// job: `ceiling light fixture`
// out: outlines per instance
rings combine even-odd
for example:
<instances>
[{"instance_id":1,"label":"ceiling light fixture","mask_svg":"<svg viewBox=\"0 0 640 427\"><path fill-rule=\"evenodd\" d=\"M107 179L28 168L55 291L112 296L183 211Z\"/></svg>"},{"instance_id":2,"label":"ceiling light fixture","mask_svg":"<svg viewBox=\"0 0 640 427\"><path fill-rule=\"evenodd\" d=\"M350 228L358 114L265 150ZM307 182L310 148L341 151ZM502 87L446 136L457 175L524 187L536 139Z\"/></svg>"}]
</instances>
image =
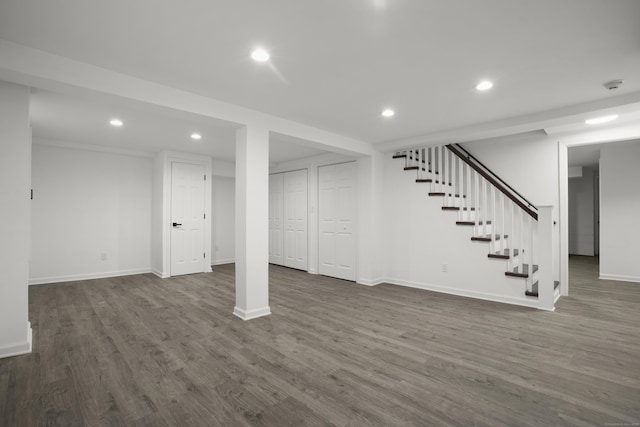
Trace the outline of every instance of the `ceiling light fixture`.
<instances>
[{"instance_id":1,"label":"ceiling light fixture","mask_svg":"<svg viewBox=\"0 0 640 427\"><path fill-rule=\"evenodd\" d=\"M254 61L259 62L265 62L269 60L270 59L270 55L265 49L259 48L257 49L256 49L251 53L251 57Z\"/></svg>"},{"instance_id":2,"label":"ceiling light fixture","mask_svg":"<svg viewBox=\"0 0 640 427\"><path fill-rule=\"evenodd\" d=\"M122 120L115 118L113 119L111 119L109 123L113 126L116 127L122 127L123 125L124 124Z\"/></svg>"},{"instance_id":3,"label":"ceiling light fixture","mask_svg":"<svg viewBox=\"0 0 640 427\"><path fill-rule=\"evenodd\" d=\"M619 117L616 113L612 115L604 116L585 120L585 123L589 125L600 124L608 122L615 120Z\"/></svg>"},{"instance_id":4,"label":"ceiling light fixture","mask_svg":"<svg viewBox=\"0 0 640 427\"><path fill-rule=\"evenodd\" d=\"M493 87L493 83L491 81L485 80L486 81L482 81L475 86L476 90L481 91L485 91L490 89Z\"/></svg>"},{"instance_id":5,"label":"ceiling light fixture","mask_svg":"<svg viewBox=\"0 0 640 427\"><path fill-rule=\"evenodd\" d=\"M191 139L196 140L200 140L202 139L202 135L198 133L193 133L190 135Z\"/></svg>"},{"instance_id":6,"label":"ceiling light fixture","mask_svg":"<svg viewBox=\"0 0 640 427\"><path fill-rule=\"evenodd\" d=\"M391 117L395 115L395 114L394 110L390 109L386 109L382 111L381 115L384 117Z\"/></svg>"}]
</instances>

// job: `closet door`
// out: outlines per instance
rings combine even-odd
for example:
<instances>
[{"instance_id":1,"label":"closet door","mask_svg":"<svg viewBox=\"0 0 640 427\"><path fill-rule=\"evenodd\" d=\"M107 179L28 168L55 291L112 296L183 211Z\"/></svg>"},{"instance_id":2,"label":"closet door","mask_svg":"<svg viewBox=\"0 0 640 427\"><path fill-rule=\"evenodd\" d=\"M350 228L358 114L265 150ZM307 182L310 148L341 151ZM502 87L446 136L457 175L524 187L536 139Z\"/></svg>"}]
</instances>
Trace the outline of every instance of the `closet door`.
<instances>
[{"instance_id":1,"label":"closet door","mask_svg":"<svg viewBox=\"0 0 640 427\"><path fill-rule=\"evenodd\" d=\"M284 265L288 267L304 270L308 270L307 249L308 232L307 227L308 217L307 208L308 200L307 193L308 181L307 170L299 170L301 171L288 172L284 174L284 209L285 217L284 240Z\"/></svg>"},{"instance_id":2,"label":"closet door","mask_svg":"<svg viewBox=\"0 0 640 427\"><path fill-rule=\"evenodd\" d=\"M325 275L343 279L355 281L356 277L355 266L356 253L355 234L355 162L349 162L335 165L319 167L319 201L318 205L319 227L319 273Z\"/></svg>"},{"instance_id":3,"label":"closet door","mask_svg":"<svg viewBox=\"0 0 640 427\"><path fill-rule=\"evenodd\" d=\"M284 265L284 260L283 251L284 247L283 242L283 222L284 200L283 194L284 190L283 183L283 173L269 175L269 262L275 264Z\"/></svg>"}]
</instances>

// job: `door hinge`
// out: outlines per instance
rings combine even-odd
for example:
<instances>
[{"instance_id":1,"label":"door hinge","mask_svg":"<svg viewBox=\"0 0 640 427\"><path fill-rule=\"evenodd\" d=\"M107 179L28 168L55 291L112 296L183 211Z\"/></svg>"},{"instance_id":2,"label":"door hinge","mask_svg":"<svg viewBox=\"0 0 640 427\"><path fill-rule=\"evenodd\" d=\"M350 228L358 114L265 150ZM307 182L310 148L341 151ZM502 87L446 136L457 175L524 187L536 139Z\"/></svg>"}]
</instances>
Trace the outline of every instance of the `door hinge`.
<instances>
[{"instance_id":1,"label":"door hinge","mask_svg":"<svg viewBox=\"0 0 640 427\"><path fill-rule=\"evenodd\" d=\"M207 213L203 214L203 219L206 219L206 214Z\"/></svg>"},{"instance_id":2,"label":"door hinge","mask_svg":"<svg viewBox=\"0 0 640 427\"><path fill-rule=\"evenodd\" d=\"M30 192L30 199L33 200L33 189L31 189Z\"/></svg>"},{"instance_id":3,"label":"door hinge","mask_svg":"<svg viewBox=\"0 0 640 427\"><path fill-rule=\"evenodd\" d=\"M204 176L204 181L206 181L206 173Z\"/></svg>"},{"instance_id":4,"label":"door hinge","mask_svg":"<svg viewBox=\"0 0 640 427\"><path fill-rule=\"evenodd\" d=\"M206 253L203 253L203 258L206 258Z\"/></svg>"}]
</instances>

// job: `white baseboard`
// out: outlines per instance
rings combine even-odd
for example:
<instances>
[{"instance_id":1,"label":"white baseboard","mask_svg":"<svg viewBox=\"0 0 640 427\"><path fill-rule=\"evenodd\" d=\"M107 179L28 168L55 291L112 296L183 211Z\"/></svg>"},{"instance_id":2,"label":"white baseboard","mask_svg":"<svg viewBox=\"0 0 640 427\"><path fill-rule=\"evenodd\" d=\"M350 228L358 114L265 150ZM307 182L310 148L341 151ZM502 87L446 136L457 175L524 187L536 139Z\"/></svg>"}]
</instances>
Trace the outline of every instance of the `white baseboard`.
<instances>
[{"instance_id":1,"label":"white baseboard","mask_svg":"<svg viewBox=\"0 0 640 427\"><path fill-rule=\"evenodd\" d=\"M151 273L153 271L149 268L143 268L139 269L134 269L114 271L109 272L91 273L71 275L36 278L29 278L29 285L36 285L52 283L69 282L75 281L96 279L131 275Z\"/></svg>"},{"instance_id":2,"label":"white baseboard","mask_svg":"<svg viewBox=\"0 0 640 427\"><path fill-rule=\"evenodd\" d=\"M3 358L21 355L31 353L32 349L32 330L29 322L27 322L27 338L25 342L11 344L0 347L0 358Z\"/></svg>"},{"instance_id":3,"label":"white baseboard","mask_svg":"<svg viewBox=\"0 0 640 427\"><path fill-rule=\"evenodd\" d=\"M219 265L235 263L235 259L233 258L230 258L226 259L212 260L212 266Z\"/></svg>"},{"instance_id":4,"label":"white baseboard","mask_svg":"<svg viewBox=\"0 0 640 427\"><path fill-rule=\"evenodd\" d=\"M235 315L243 320L249 320L264 316L271 314L270 307L268 306L257 309L247 311L240 308L236 306L233 313Z\"/></svg>"},{"instance_id":5,"label":"white baseboard","mask_svg":"<svg viewBox=\"0 0 640 427\"><path fill-rule=\"evenodd\" d=\"M151 269L151 273L152 273L158 277L163 279L168 278L171 276L167 273L165 273L155 269Z\"/></svg>"},{"instance_id":6,"label":"white baseboard","mask_svg":"<svg viewBox=\"0 0 640 427\"><path fill-rule=\"evenodd\" d=\"M375 286L381 284L386 282L383 278L373 279L361 279L363 278L356 280L356 283L366 286Z\"/></svg>"},{"instance_id":7,"label":"white baseboard","mask_svg":"<svg viewBox=\"0 0 640 427\"><path fill-rule=\"evenodd\" d=\"M472 291L435 285L409 281L393 278L384 278L383 283L420 289L459 296L484 300L533 308L540 308L537 301L528 300L523 297L522 299L506 296Z\"/></svg>"},{"instance_id":8,"label":"white baseboard","mask_svg":"<svg viewBox=\"0 0 640 427\"><path fill-rule=\"evenodd\" d=\"M600 274L598 279L607 280L621 281L632 282L640 282L640 277L636 276L619 275L609 274Z\"/></svg>"}]
</instances>

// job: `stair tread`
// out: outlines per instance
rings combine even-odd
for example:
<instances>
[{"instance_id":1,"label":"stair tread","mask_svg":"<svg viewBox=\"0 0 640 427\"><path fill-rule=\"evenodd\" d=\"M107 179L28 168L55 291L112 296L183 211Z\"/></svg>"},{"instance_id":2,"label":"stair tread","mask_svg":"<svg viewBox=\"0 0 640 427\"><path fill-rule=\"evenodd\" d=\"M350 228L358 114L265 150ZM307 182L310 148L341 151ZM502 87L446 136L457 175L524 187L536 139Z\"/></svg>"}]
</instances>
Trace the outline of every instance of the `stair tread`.
<instances>
[{"instance_id":1,"label":"stair tread","mask_svg":"<svg viewBox=\"0 0 640 427\"><path fill-rule=\"evenodd\" d=\"M482 236L475 236L471 237L472 242L473 241L479 241L488 242L492 241L492 236L490 235L484 235ZM496 234L495 236L494 234L495 240L499 240L502 238L508 238L508 235L501 236L501 235Z\"/></svg>"},{"instance_id":2,"label":"stair tread","mask_svg":"<svg viewBox=\"0 0 640 427\"><path fill-rule=\"evenodd\" d=\"M454 194L442 192L431 192L430 191L429 196L444 196L460 198L461 196L457 194L454 195ZM464 196L463 194L462 198L466 198L465 194Z\"/></svg>"},{"instance_id":3,"label":"stair tread","mask_svg":"<svg viewBox=\"0 0 640 427\"><path fill-rule=\"evenodd\" d=\"M449 206L442 206L442 210L448 210L455 211L459 211L460 209L459 207Z\"/></svg>"},{"instance_id":4,"label":"stair tread","mask_svg":"<svg viewBox=\"0 0 640 427\"><path fill-rule=\"evenodd\" d=\"M405 154L396 154L398 155L393 155L393 159L403 158L407 158L407 155Z\"/></svg>"},{"instance_id":5,"label":"stair tread","mask_svg":"<svg viewBox=\"0 0 640 427\"><path fill-rule=\"evenodd\" d=\"M457 221L456 224L459 225L472 225L470 226L476 225L475 221ZM485 223L484 221L480 221L479 220L478 225L484 225ZM486 224L489 225L493 222L487 220Z\"/></svg>"},{"instance_id":6,"label":"stair tread","mask_svg":"<svg viewBox=\"0 0 640 427\"><path fill-rule=\"evenodd\" d=\"M506 259L510 259L511 257L511 250L509 249L504 249L504 250L489 254L488 255L489 258ZM519 250L514 248L513 252L513 256L518 256Z\"/></svg>"},{"instance_id":7,"label":"stair tread","mask_svg":"<svg viewBox=\"0 0 640 427\"><path fill-rule=\"evenodd\" d=\"M411 170L417 170L420 168L417 166L408 166L404 167L405 172L406 171Z\"/></svg>"},{"instance_id":8,"label":"stair tread","mask_svg":"<svg viewBox=\"0 0 640 427\"><path fill-rule=\"evenodd\" d=\"M516 267L511 271L509 271L505 272L505 275L513 277L529 278L529 266L530 265L526 264L524 266L520 266ZM537 272L538 270L538 265L533 265L533 273Z\"/></svg>"},{"instance_id":9,"label":"stair tread","mask_svg":"<svg viewBox=\"0 0 640 427\"><path fill-rule=\"evenodd\" d=\"M430 179L416 179L415 183L431 183L432 181L432 179L428 178Z\"/></svg>"}]
</instances>

